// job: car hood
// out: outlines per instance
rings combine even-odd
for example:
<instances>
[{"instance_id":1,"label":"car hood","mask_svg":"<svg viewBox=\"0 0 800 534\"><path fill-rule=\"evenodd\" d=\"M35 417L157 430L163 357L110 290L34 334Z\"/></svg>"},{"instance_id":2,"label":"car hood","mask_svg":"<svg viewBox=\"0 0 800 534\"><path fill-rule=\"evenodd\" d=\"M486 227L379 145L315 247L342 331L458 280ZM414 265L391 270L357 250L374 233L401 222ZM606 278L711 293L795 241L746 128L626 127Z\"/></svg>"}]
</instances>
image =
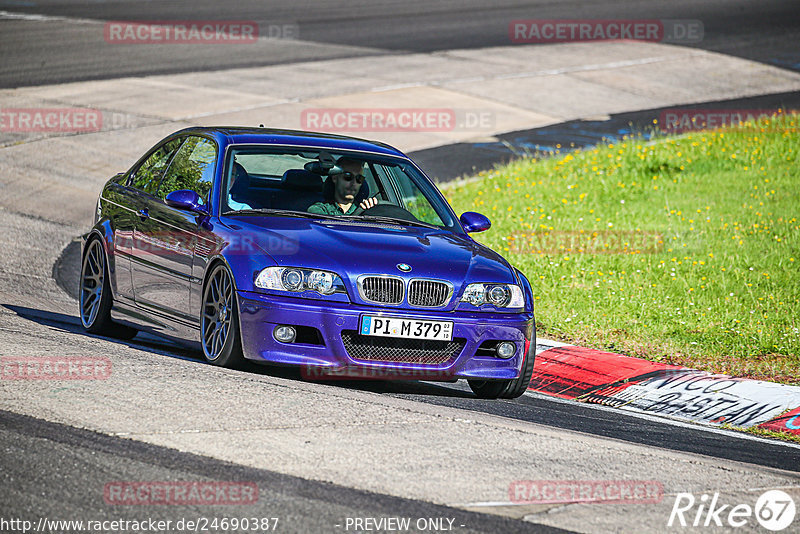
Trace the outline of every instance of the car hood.
<instances>
[{"instance_id":1,"label":"car hood","mask_svg":"<svg viewBox=\"0 0 800 534\"><path fill-rule=\"evenodd\" d=\"M390 274L408 278L430 278L446 280L454 284L457 292L464 282L487 282L516 283L513 268L496 252L476 242L466 235L461 235L438 229L367 222L317 220L281 217L239 216L230 218L228 223L242 242L250 241L272 258L277 265L323 269L333 271L354 283L358 276L364 274ZM402 263L411 266L411 271L405 274L397 267Z\"/></svg>"}]
</instances>

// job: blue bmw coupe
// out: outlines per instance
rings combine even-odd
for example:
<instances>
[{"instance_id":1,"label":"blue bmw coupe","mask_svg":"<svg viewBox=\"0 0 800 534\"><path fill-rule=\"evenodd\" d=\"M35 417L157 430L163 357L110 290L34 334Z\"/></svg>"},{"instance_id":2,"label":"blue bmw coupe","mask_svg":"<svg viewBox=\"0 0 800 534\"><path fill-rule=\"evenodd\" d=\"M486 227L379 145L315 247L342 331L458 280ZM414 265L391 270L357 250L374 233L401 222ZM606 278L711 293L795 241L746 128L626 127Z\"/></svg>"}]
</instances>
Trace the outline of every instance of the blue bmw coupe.
<instances>
[{"instance_id":1,"label":"blue bmw coupe","mask_svg":"<svg viewBox=\"0 0 800 534\"><path fill-rule=\"evenodd\" d=\"M126 172L109 179L98 199L93 227L84 237L80 281L80 317L87 332L129 339L141 329L202 350L209 363L233 368L246 360L300 366L306 377L414 378L445 381L465 379L480 398L515 398L527 390L534 364L535 328L531 287L525 276L494 251L474 241L468 234L489 229L490 221L479 213L467 212L458 217L433 183L406 155L385 144L335 135L257 128L187 128L164 138Z\"/></svg>"}]
</instances>

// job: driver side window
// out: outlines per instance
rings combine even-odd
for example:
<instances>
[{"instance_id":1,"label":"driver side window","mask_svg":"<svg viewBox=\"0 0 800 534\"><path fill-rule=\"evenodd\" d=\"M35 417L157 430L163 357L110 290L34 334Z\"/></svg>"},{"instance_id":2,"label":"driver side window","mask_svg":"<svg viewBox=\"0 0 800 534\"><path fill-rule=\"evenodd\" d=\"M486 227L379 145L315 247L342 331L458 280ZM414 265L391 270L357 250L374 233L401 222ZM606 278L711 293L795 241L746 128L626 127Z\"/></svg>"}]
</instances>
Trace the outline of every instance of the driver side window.
<instances>
[{"instance_id":1,"label":"driver side window","mask_svg":"<svg viewBox=\"0 0 800 534\"><path fill-rule=\"evenodd\" d=\"M195 191L206 204L208 203L216 167L217 149L214 142L205 138L190 135L178 151L163 178L156 194L158 198L165 199L168 194L177 190L187 189Z\"/></svg>"},{"instance_id":2,"label":"driver side window","mask_svg":"<svg viewBox=\"0 0 800 534\"><path fill-rule=\"evenodd\" d=\"M418 220L439 226L444 226L444 224L429 201L423 193L407 174L397 167L392 167L387 169L388 174L400 196L399 200L402 207L415 216Z\"/></svg>"},{"instance_id":3,"label":"driver side window","mask_svg":"<svg viewBox=\"0 0 800 534\"><path fill-rule=\"evenodd\" d=\"M182 142L182 138L171 140L164 144L151 154L130 176L128 184L132 187L154 196L163 174Z\"/></svg>"}]
</instances>

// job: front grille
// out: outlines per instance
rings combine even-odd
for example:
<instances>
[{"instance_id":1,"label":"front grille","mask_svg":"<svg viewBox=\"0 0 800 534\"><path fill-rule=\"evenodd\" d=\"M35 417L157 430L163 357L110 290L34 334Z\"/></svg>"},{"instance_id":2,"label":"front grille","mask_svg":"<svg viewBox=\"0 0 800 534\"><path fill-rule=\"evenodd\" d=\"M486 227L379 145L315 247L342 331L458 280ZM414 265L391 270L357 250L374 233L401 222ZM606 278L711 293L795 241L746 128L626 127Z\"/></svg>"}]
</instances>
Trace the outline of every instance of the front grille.
<instances>
[{"instance_id":1,"label":"front grille","mask_svg":"<svg viewBox=\"0 0 800 534\"><path fill-rule=\"evenodd\" d=\"M453 291L453 286L447 283L433 280L419 280L412 280L409 286L408 299L409 304L413 306L426 307L439 307L444 305L448 302Z\"/></svg>"},{"instance_id":2,"label":"front grille","mask_svg":"<svg viewBox=\"0 0 800 534\"><path fill-rule=\"evenodd\" d=\"M404 293L404 284L402 279L396 277L380 276L367 276L359 279L358 282L359 291L363 299L372 302L384 304L398 304L403 301Z\"/></svg>"},{"instance_id":3,"label":"front grille","mask_svg":"<svg viewBox=\"0 0 800 534\"><path fill-rule=\"evenodd\" d=\"M359 360L403 363L429 365L440 365L458 356L465 346L466 340L462 338L455 338L451 341L406 339L370 336L363 336L352 330L343 330L342 335L342 341L351 358Z\"/></svg>"}]
</instances>

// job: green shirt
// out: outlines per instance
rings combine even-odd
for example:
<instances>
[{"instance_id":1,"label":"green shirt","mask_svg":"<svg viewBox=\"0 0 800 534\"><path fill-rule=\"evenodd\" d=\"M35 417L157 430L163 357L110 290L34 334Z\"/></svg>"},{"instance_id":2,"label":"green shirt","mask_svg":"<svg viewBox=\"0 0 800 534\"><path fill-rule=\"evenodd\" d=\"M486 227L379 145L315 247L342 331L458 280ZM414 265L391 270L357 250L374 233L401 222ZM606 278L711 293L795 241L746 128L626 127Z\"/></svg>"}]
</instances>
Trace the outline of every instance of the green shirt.
<instances>
[{"instance_id":1,"label":"green shirt","mask_svg":"<svg viewBox=\"0 0 800 534\"><path fill-rule=\"evenodd\" d=\"M321 202L317 202L308 208L306 212L327 215L352 215L356 214L356 210L360 209L355 203L351 204L349 209L345 213L337 203Z\"/></svg>"}]
</instances>

